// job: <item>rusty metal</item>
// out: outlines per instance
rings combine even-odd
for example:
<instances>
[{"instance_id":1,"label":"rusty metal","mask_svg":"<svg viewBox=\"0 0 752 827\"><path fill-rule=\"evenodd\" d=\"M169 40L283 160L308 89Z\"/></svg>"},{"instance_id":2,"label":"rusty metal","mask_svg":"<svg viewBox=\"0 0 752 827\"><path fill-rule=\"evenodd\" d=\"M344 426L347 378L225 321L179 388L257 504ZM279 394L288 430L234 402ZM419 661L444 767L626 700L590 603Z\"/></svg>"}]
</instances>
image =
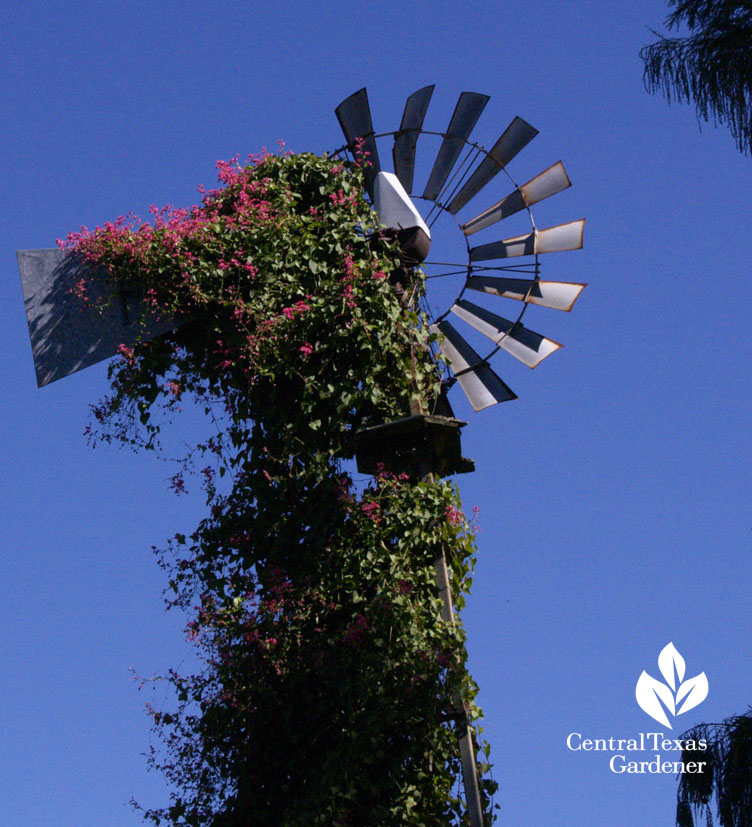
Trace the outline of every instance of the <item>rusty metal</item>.
<instances>
[{"instance_id":1,"label":"rusty metal","mask_svg":"<svg viewBox=\"0 0 752 827\"><path fill-rule=\"evenodd\" d=\"M571 183L561 162L559 161L489 208L464 224L461 228L466 236L472 234L512 215L571 186Z\"/></svg>"},{"instance_id":2,"label":"rusty metal","mask_svg":"<svg viewBox=\"0 0 752 827\"><path fill-rule=\"evenodd\" d=\"M482 261L512 257L567 251L579 249L583 246L583 241L585 218L541 230L536 229L530 233L475 247L470 249L470 262Z\"/></svg>"},{"instance_id":3,"label":"rusty metal","mask_svg":"<svg viewBox=\"0 0 752 827\"><path fill-rule=\"evenodd\" d=\"M448 321L444 320L430 327L432 332L443 335L439 342L439 349L448 361L456 379L474 410L478 411L500 402L516 399L516 395L477 353Z\"/></svg>"},{"instance_id":4,"label":"rusty metal","mask_svg":"<svg viewBox=\"0 0 752 827\"><path fill-rule=\"evenodd\" d=\"M587 285L583 283L575 283L487 276L471 276L465 285L469 289L499 296L562 311L571 311L572 307L582 291Z\"/></svg>"},{"instance_id":5,"label":"rusty metal","mask_svg":"<svg viewBox=\"0 0 752 827\"><path fill-rule=\"evenodd\" d=\"M355 152L358 139L363 139L362 150L368 153L367 159L369 163L365 165L364 173L366 189L372 198L375 177L380 170L378 151L373 128L370 107L365 86L346 99L334 110L346 139L347 145L351 152Z\"/></svg>"},{"instance_id":6,"label":"rusty metal","mask_svg":"<svg viewBox=\"0 0 752 827\"><path fill-rule=\"evenodd\" d=\"M562 345L515 322L510 321L466 300L461 299L452 306L452 312L495 343L501 348L531 368L535 368L541 361L561 347Z\"/></svg>"},{"instance_id":7,"label":"rusty metal","mask_svg":"<svg viewBox=\"0 0 752 827\"><path fill-rule=\"evenodd\" d=\"M584 236L585 218L545 229L536 231L536 239L535 248L536 254L577 250L582 248Z\"/></svg>"},{"instance_id":8,"label":"rusty metal","mask_svg":"<svg viewBox=\"0 0 752 827\"><path fill-rule=\"evenodd\" d=\"M94 268L82 258L59 249L49 249L17 251L17 255L38 387L43 386L117 354L119 345L131 346L137 342L151 339L176 327L175 320L155 318L137 297L124 294L104 269ZM81 297L85 289L86 298Z\"/></svg>"},{"instance_id":9,"label":"rusty metal","mask_svg":"<svg viewBox=\"0 0 752 827\"><path fill-rule=\"evenodd\" d=\"M502 401L513 399L517 396L492 370L487 361L501 347L532 367L561 345L522 326L521 319L530 303L569 311L585 285L539 281L539 253L581 248L584 220L537 231L530 206L570 185L560 161L520 187L507 172L506 165L538 132L519 117L514 120L489 152L468 138L489 98L464 92L460 97L434 163L422 197L433 202L425 220L430 228L443 211L454 216L502 170L515 189L508 197L459 227L465 236L468 263L464 269L455 263L446 264L452 274L466 272L466 280L453 306L435 319L430 330L439 337L438 346L455 376L443 385L443 391L456 380L476 411ZM467 709L455 698L464 785L471 827L482 827L483 820L473 742ZM420 113L420 126L414 131L408 130L408 111L416 120L414 94L407 102L399 132L389 133L394 137L393 158L396 172L408 192L412 191L416 143L419 134L434 134L421 129L424 110ZM533 229L530 234L471 249L466 236L526 208ZM468 289L519 300L523 304L515 323L462 299ZM494 341L495 349L483 359L445 318L450 310ZM455 622L444 551L435 561L438 588L442 601L442 616L446 622ZM534 256L534 261L511 265L481 266L475 262L526 255ZM489 271L531 274L535 278L511 278L480 275ZM424 463L425 479L433 478L429 462ZM443 392L440 404L451 410ZM467 152L458 164L464 146Z\"/></svg>"},{"instance_id":10,"label":"rusty metal","mask_svg":"<svg viewBox=\"0 0 752 827\"><path fill-rule=\"evenodd\" d=\"M535 255L536 231L527 234L481 245L470 249L470 262L493 260L520 256Z\"/></svg>"},{"instance_id":11,"label":"rusty metal","mask_svg":"<svg viewBox=\"0 0 752 827\"><path fill-rule=\"evenodd\" d=\"M474 462L461 456L460 431L467 423L451 417L423 414L410 416L361 430L356 434L355 441L357 467L359 472L372 475L384 470L395 474L406 473L410 476L419 476L421 468L428 463L433 473L440 477L444 477L455 474L473 472Z\"/></svg>"}]
</instances>

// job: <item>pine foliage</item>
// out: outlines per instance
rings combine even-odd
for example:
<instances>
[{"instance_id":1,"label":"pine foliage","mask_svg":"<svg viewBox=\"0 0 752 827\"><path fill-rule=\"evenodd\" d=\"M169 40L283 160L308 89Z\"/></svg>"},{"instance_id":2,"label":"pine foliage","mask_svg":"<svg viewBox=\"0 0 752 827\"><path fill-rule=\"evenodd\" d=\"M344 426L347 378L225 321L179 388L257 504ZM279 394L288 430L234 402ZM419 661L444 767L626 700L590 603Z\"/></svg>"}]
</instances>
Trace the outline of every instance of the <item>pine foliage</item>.
<instances>
[{"instance_id":1,"label":"pine foliage","mask_svg":"<svg viewBox=\"0 0 752 827\"><path fill-rule=\"evenodd\" d=\"M643 48L640 53L644 66L643 80L650 93L663 92L669 103L673 100L683 103L695 102L698 119L728 126L740 151L746 154L752 153L752 3L748 0L668 0L674 11L664 20L668 30L689 31L685 36L667 37L658 34L659 40Z\"/></svg>"}]
</instances>

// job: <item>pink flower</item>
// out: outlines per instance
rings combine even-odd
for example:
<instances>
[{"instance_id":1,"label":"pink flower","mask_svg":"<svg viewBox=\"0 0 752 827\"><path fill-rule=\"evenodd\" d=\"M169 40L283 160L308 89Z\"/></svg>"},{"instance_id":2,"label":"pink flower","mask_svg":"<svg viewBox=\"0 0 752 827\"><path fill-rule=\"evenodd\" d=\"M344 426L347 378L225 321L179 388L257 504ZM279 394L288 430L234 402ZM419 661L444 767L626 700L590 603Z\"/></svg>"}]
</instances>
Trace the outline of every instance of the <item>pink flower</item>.
<instances>
[{"instance_id":1,"label":"pink flower","mask_svg":"<svg viewBox=\"0 0 752 827\"><path fill-rule=\"evenodd\" d=\"M461 526L465 518L464 513L451 505L447 505L445 513L447 518L451 526L456 527Z\"/></svg>"},{"instance_id":2,"label":"pink flower","mask_svg":"<svg viewBox=\"0 0 752 827\"><path fill-rule=\"evenodd\" d=\"M361 505L361 510L371 520L377 523L381 521L380 511L380 507L378 503L372 501Z\"/></svg>"},{"instance_id":3,"label":"pink flower","mask_svg":"<svg viewBox=\"0 0 752 827\"><path fill-rule=\"evenodd\" d=\"M186 640L189 641L195 640L198 636L199 632L199 624L195 621L190 621L187 625L188 636L187 636Z\"/></svg>"},{"instance_id":4,"label":"pink flower","mask_svg":"<svg viewBox=\"0 0 752 827\"><path fill-rule=\"evenodd\" d=\"M238 156L237 154L228 161L218 160L215 165L218 172L218 179L224 184L229 185L237 183L240 177L240 171L237 165Z\"/></svg>"},{"instance_id":5,"label":"pink flower","mask_svg":"<svg viewBox=\"0 0 752 827\"><path fill-rule=\"evenodd\" d=\"M123 360L128 366L132 366L135 361L135 357L133 349L126 346L126 345L122 343L118 346L118 350Z\"/></svg>"},{"instance_id":6,"label":"pink flower","mask_svg":"<svg viewBox=\"0 0 752 827\"><path fill-rule=\"evenodd\" d=\"M469 523L472 531L474 534L480 533L481 529L479 523L480 508L476 504L472 510L473 515Z\"/></svg>"},{"instance_id":7,"label":"pink flower","mask_svg":"<svg viewBox=\"0 0 752 827\"><path fill-rule=\"evenodd\" d=\"M349 626L344 636L344 642L350 646L355 646L361 643L368 628L368 623L366 617L360 612L355 618L354 622Z\"/></svg>"},{"instance_id":8,"label":"pink flower","mask_svg":"<svg viewBox=\"0 0 752 827\"><path fill-rule=\"evenodd\" d=\"M302 300L298 300L293 306L283 308L282 312L287 319L291 320L298 315L303 315L306 311L310 310L310 306Z\"/></svg>"},{"instance_id":9,"label":"pink flower","mask_svg":"<svg viewBox=\"0 0 752 827\"><path fill-rule=\"evenodd\" d=\"M170 486L173 491L177 494L186 494L187 492L185 485L184 480L181 473L176 473L170 480Z\"/></svg>"},{"instance_id":10,"label":"pink flower","mask_svg":"<svg viewBox=\"0 0 752 827\"><path fill-rule=\"evenodd\" d=\"M370 166L371 162L368 159L370 155L370 152L364 149L365 140L362 136L355 139L355 167L366 166Z\"/></svg>"},{"instance_id":11,"label":"pink flower","mask_svg":"<svg viewBox=\"0 0 752 827\"><path fill-rule=\"evenodd\" d=\"M310 356L313 352L314 349L311 344L306 343L300 347L299 351L306 357Z\"/></svg>"},{"instance_id":12,"label":"pink flower","mask_svg":"<svg viewBox=\"0 0 752 827\"><path fill-rule=\"evenodd\" d=\"M87 287L86 279L82 278L75 281L72 288L69 291L80 300L84 302L88 302Z\"/></svg>"},{"instance_id":13,"label":"pink flower","mask_svg":"<svg viewBox=\"0 0 752 827\"><path fill-rule=\"evenodd\" d=\"M443 668L447 668L451 665L452 659L450 655L446 653L440 653L436 655L436 660L439 666Z\"/></svg>"}]
</instances>

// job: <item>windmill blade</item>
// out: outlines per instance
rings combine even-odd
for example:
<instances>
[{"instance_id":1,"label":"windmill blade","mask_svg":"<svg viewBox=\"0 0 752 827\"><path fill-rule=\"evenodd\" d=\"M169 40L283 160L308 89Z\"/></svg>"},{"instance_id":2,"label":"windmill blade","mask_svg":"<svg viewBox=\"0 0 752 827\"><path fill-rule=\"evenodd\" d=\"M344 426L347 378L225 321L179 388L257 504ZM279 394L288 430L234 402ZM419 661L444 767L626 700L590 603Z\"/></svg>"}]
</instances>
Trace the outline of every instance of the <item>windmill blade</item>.
<instances>
[{"instance_id":1,"label":"windmill blade","mask_svg":"<svg viewBox=\"0 0 752 827\"><path fill-rule=\"evenodd\" d=\"M436 334L444 334L439 343L439 348L451 366L457 380L474 410L478 411L500 402L516 399L516 395L480 357L448 321L442 321L437 324L431 325L430 330Z\"/></svg>"},{"instance_id":2,"label":"windmill blade","mask_svg":"<svg viewBox=\"0 0 752 827\"><path fill-rule=\"evenodd\" d=\"M466 283L467 288L477 291L526 302L553 309L565 311L570 311L586 284L509 278L486 276L471 276Z\"/></svg>"},{"instance_id":3,"label":"windmill blade","mask_svg":"<svg viewBox=\"0 0 752 827\"><path fill-rule=\"evenodd\" d=\"M471 248L470 261L478 261L573 250L583 247L583 239L585 219L579 220L541 230L535 230L531 233Z\"/></svg>"},{"instance_id":4,"label":"windmill blade","mask_svg":"<svg viewBox=\"0 0 752 827\"><path fill-rule=\"evenodd\" d=\"M403 114L399 132L395 139L392 152L394 171L408 194L412 193L416 148L417 142L434 88L434 84L418 90L408 97Z\"/></svg>"},{"instance_id":5,"label":"windmill blade","mask_svg":"<svg viewBox=\"0 0 752 827\"><path fill-rule=\"evenodd\" d=\"M463 92L459 98L432 169L422 197L435 202L467 139L472 131L490 96L477 93Z\"/></svg>"},{"instance_id":6,"label":"windmill blade","mask_svg":"<svg viewBox=\"0 0 752 827\"><path fill-rule=\"evenodd\" d=\"M380 170L380 165L366 88L364 87L347 98L336 108L335 112L350 150L354 151L357 139L363 138L363 152L367 153L365 169L365 185L369 195L373 198L373 183L376 175Z\"/></svg>"},{"instance_id":7,"label":"windmill blade","mask_svg":"<svg viewBox=\"0 0 752 827\"><path fill-rule=\"evenodd\" d=\"M557 162L503 199L461 226L466 236L470 235L512 215L569 187L571 183L561 162Z\"/></svg>"},{"instance_id":8,"label":"windmill blade","mask_svg":"<svg viewBox=\"0 0 752 827\"><path fill-rule=\"evenodd\" d=\"M450 309L453 313L493 341L501 348L531 368L535 368L543 359L560 348L560 344L528 329L519 324L503 318L466 300L460 300Z\"/></svg>"},{"instance_id":9,"label":"windmill blade","mask_svg":"<svg viewBox=\"0 0 752 827\"><path fill-rule=\"evenodd\" d=\"M130 346L139 341L149 340L178 326L174 320L154 318L146 304L119 291L106 271L92 265L74 254L55 248L51 249L17 251L17 255L38 386L41 387L116 354L121 343ZM86 300L74 287L85 279Z\"/></svg>"},{"instance_id":10,"label":"windmill blade","mask_svg":"<svg viewBox=\"0 0 752 827\"><path fill-rule=\"evenodd\" d=\"M462 188L452 200L448 207L450 213L455 214L484 187L538 134L538 130L519 117L515 117L493 147Z\"/></svg>"}]
</instances>

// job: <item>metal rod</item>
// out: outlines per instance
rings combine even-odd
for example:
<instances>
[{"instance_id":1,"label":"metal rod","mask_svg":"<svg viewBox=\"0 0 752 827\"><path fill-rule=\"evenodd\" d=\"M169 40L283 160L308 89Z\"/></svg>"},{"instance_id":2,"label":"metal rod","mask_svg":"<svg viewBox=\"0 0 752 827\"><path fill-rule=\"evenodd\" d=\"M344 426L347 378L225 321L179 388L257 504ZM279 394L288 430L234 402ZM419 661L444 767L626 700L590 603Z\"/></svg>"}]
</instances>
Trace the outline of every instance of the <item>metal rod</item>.
<instances>
[{"instance_id":1,"label":"metal rod","mask_svg":"<svg viewBox=\"0 0 752 827\"><path fill-rule=\"evenodd\" d=\"M468 710L457 693L453 699L455 710L461 717L461 722L458 722L458 735L463 783L468 813L471 827L483 827L483 816L472 735L469 723ZM445 623L455 626L455 620L445 550L442 544L440 552L434 562L438 592L442 602L441 616ZM424 464L421 470L422 481L432 483L434 479L433 474Z\"/></svg>"},{"instance_id":2,"label":"metal rod","mask_svg":"<svg viewBox=\"0 0 752 827\"><path fill-rule=\"evenodd\" d=\"M470 820L470 827L483 827L483 816L473 742L469 721L469 711L457 692L452 698L454 709L458 716L457 725L463 783L467 809ZM450 582L446 560L446 550L442 544L434 563L438 593L442 601L441 616L444 622L454 627L455 621ZM430 455L424 454L419 460L418 474L422 482L433 484L434 478ZM420 401L416 400L411 405L411 413L424 413ZM404 303L411 307L416 296L402 298Z\"/></svg>"}]
</instances>

